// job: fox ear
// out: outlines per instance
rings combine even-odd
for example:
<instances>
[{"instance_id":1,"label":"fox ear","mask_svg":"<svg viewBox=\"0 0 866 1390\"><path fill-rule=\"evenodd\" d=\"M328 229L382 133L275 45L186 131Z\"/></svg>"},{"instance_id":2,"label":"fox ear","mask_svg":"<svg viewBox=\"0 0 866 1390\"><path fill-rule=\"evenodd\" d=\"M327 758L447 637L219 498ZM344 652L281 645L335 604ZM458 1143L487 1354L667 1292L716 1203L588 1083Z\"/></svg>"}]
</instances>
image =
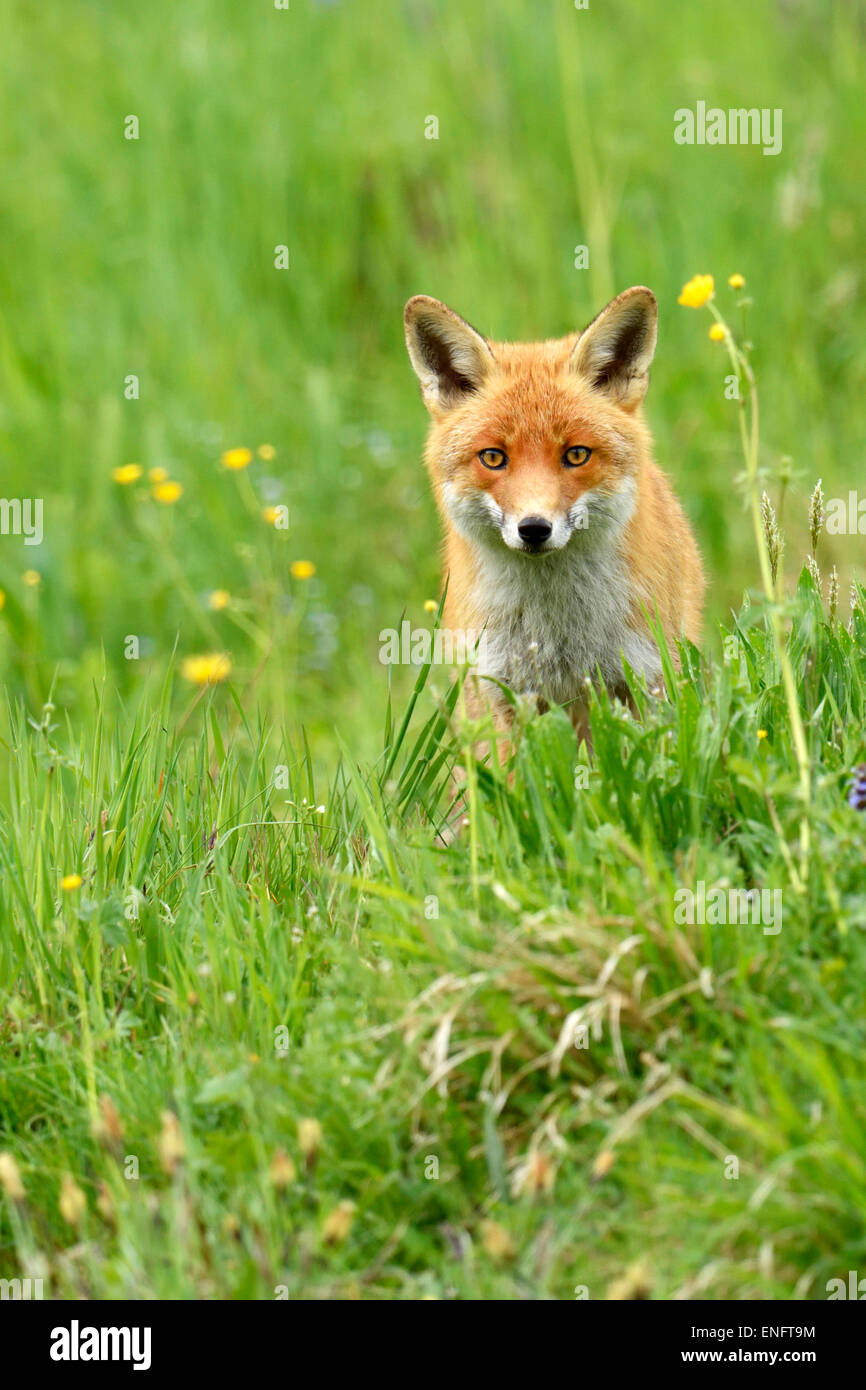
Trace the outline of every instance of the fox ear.
<instances>
[{"instance_id":1,"label":"fox ear","mask_svg":"<svg viewBox=\"0 0 866 1390\"><path fill-rule=\"evenodd\" d=\"M448 411L479 389L494 363L492 352L486 340L467 323L444 304L431 297L419 295L410 299L406 305L404 315L407 348L412 365L420 381L423 400L432 413Z\"/></svg>"},{"instance_id":2,"label":"fox ear","mask_svg":"<svg viewBox=\"0 0 866 1390\"><path fill-rule=\"evenodd\" d=\"M625 410L634 409L645 396L649 381L649 371L656 345L658 311L656 297L647 287L637 286L626 290L611 301L583 332L573 351L570 364L573 370L589 381L597 390L605 392Z\"/></svg>"}]
</instances>

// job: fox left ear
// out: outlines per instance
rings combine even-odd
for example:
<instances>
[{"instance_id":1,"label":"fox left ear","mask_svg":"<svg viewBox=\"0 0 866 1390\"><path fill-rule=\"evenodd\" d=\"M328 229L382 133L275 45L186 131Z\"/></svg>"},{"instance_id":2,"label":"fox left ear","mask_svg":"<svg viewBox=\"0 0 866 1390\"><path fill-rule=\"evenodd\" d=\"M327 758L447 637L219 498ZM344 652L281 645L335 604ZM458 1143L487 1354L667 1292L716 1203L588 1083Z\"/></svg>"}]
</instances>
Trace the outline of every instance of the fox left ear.
<instances>
[{"instance_id":1,"label":"fox left ear","mask_svg":"<svg viewBox=\"0 0 866 1390\"><path fill-rule=\"evenodd\" d=\"M655 295L647 287L637 286L624 291L609 303L583 332L572 353L570 364L572 369L586 379L598 390L607 394L623 409L632 410L643 400L649 384L649 369L656 346L658 310Z\"/></svg>"},{"instance_id":2,"label":"fox left ear","mask_svg":"<svg viewBox=\"0 0 866 1390\"><path fill-rule=\"evenodd\" d=\"M494 365L493 355L487 341L470 325L446 305L428 296L418 295L410 299L405 307L404 317L407 348L412 365L420 381L423 400L432 414L439 415L465 402L468 397L480 389Z\"/></svg>"}]
</instances>

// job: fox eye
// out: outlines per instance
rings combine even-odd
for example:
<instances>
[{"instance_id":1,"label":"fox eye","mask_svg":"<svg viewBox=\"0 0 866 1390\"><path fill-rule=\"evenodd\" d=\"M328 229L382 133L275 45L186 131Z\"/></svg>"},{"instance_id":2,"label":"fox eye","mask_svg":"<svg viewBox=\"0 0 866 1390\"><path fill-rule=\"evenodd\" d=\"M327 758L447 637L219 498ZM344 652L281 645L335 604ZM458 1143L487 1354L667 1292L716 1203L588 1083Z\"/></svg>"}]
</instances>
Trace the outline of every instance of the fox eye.
<instances>
[{"instance_id":1,"label":"fox eye","mask_svg":"<svg viewBox=\"0 0 866 1390\"><path fill-rule=\"evenodd\" d=\"M563 466L574 468L579 467L587 463L592 453L591 449L585 446L572 446L565 451L562 458Z\"/></svg>"},{"instance_id":2,"label":"fox eye","mask_svg":"<svg viewBox=\"0 0 866 1390\"><path fill-rule=\"evenodd\" d=\"M487 448L479 452L478 457L484 466L492 470L498 470L504 468L508 461L507 456L503 451L497 448Z\"/></svg>"}]
</instances>

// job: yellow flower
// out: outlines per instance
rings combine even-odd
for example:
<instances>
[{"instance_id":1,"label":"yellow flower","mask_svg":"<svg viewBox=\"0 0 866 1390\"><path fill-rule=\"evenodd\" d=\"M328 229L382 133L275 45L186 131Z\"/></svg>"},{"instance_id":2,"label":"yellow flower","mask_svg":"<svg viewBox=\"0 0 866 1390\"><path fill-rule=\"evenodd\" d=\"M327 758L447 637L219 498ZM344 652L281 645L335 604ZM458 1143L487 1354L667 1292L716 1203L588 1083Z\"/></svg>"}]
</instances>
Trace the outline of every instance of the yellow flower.
<instances>
[{"instance_id":1,"label":"yellow flower","mask_svg":"<svg viewBox=\"0 0 866 1390\"><path fill-rule=\"evenodd\" d=\"M678 303L683 306L697 308L703 307L714 295L714 280L712 275L696 275L684 286L678 298Z\"/></svg>"},{"instance_id":2,"label":"yellow flower","mask_svg":"<svg viewBox=\"0 0 866 1390\"><path fill-rule=\"evenodd\" d=\"M181 666L181 676L193 684L201 686L218 683L227 679L231 671L231 661L226 653L210 653L191 656L184 659Z\"/></svg>"},{"instance_id":3,"label":"yellow flower","mask_svg":"<svg viewBox=\"0 0 866 1390\"><path fill-rule=\"evenodd\" d=\"M175 481L168 480L157 484L153 489L153 495L154 499L163 504L170 505L176 502L181 496L183 492L183 488L181 484Z\"/></svg>"},{"instance_id":4,"label":"yellow flower","mask_svg":"<svg viewBox=\"0 0 866 1390\"><path fill-rule=\"evenodd\" d=\"M724 341L727 335L724 326L719 323L714 323L709 330L709 336L712 341L717 342Z\"/></svg>"},{"instance_id":5,"label":"yellow flower","mask_svg":"<svg viewBox=\"0 0 866 1390\"><path fill-rule=\"evenodd\" d=\"M306 580L314 576L316 572L315 566L312 562L305 560L297 560L290 565L290 572L293 577L300 580Z\"/></svg>"},{"instance_id":6,"label":"yellow flower","mask_svg":"<svg viewBox=\"0 0 866 1390\"><path fill-rule=\"evenodd\" d=\"M341 1244L348 1236L351 1229L356 1204L348 1200L342 1200L328 1216L323 1225L323 1236L326 1243L333 1245Z\"/></svg>"},{"instance_id":7,"label":"yellow flower","mask_svg":"<svg viewBox=\"0 0 866 1390\"><path fill-rule=\"evenodd\" d=\"M82 876L76 873L72 873L64 876L61 880L61 890L65 892L73 891L80 887L82 883Z\"/></svg>"},{"instance_id":8,"label":"yellow flower","mask_svg":"<svg viewBox=\"0 0 866 1390\"><path fill-rule=\"evenodd\" d=\"M208 607L214 611L222 611L230 604L230 596L229 592L223 589L215 589L210 594L208 598Z\"/></svg>"},{"instance_id":9,"label":"yellow flower","mask_svg":"<svg viewBox=\"0 0 866 1390\"><path fill-rule=\"evenodd\" d=\"M10 1152L1 1152L0 1157L0 1186L9 1198L14 1201L23 1201L25 1196L25 1190L20 1176L20 1172L16 1160Z\"/></svg>"},{"instance_id":10,"label":"yellow flower","mask_svg":"<svg viewBox=\"0 0 866 1390\"><path fill-rule=\"evenodd\" d=\"M424 610L429 613L437 612L438 607L437 600L429 599L424 602Z\"/></svg>"},{"instance_id":11,"label":"yellow flower","mask_svg":"<svg viewBox=\"0 0 866 1390\"><path fill-rule=\"evenodd\" d=\"M2 611L5 606L6 600L6 595L4 590L0 589L0 611Z\"/></svg>"},{"instance_id":12,"label":"yellow flower","mask_svg":"<svg viewBox=\"0 0 866 1390\"><path fill-rule=\"evenodd\" d=\"M734 273L729 277L728 282L730 287L736 290L743 289L746 283L745 278L741 273Z\"/></svg>"},{"instance_id":13,"label":"yellow flower","mask_svg":"<svg viewBox=\"0 0 866 1390\"><path fill-rule=\"evenodd\" d=\"M148 477L151 483L156 484L162 483L168 479L168 472L164 467L158 466L150 469L148 473Z\"/></svg>"},{"instance_id":14,"label":"yellow flower","mask_svg":"<svg viewBox=\"0 0 866 1390\"><path fill-rule=\"evenodd\" d=\"M58 1206L63 1220L69 1225L74 1227L78 1226L87 1208L86 1196L70 1174L64 1174L61 1179L61 1186Z\"/></svg>"},{"instance_id":15,"label":"yellow flower","mask_svg":"<svg viewBox=\"0 0 866 1390\"><path fill-rule=\"evenodd\" d=\"M37 588L41 582L41 576L37 570L29 569L23 573L22 578L25 585L31 588Z\"/></svg>"},{"instance_id":16,"label":"yellow flower","mask_svg":"<svg viewBox=\"0 0 866 1390\"><path fill-rule=\"evenodd\" d=\"M124 465L115 467L112 471L112 477L115 482L121 485L128 485L133 483L141 477L143 471L141 466L137 463L131 463Z\"/></svg>"},{"instance_id":17,"label":"yellow flower","mask_svg":"<svg viewBox=\"0 0 866 1390\"><path fill-rule=\"evenodd\" d=\"M221 459L222 466L227 469L235 471L241 470L247 467L252 460L253 456L252 452L249 448L243 447L239 447L227 451L222 454Z\"/></svg>"},{"instance_id":18,"label":"yellow flower","mask_svg":"<svg viewBox=\"0 0 866 1390\"><path fill-rule=\"evenodd\" d=\"M274 459L276 451L273 445L269 444L263 444L258 446L257 453L258 457L265 461L270 461Z\"/></svg>"},{"instance_id":19,"label":"yellow flower","mask_svg":"<svg viewBox=\"0 0 866 1390\"><path fill-rule=\"evenodd\" d=\"M757 737L758 741L762 741L768 737L767 731L763 729L759 729L757 732Z\"/></svg>"}]
</instances>

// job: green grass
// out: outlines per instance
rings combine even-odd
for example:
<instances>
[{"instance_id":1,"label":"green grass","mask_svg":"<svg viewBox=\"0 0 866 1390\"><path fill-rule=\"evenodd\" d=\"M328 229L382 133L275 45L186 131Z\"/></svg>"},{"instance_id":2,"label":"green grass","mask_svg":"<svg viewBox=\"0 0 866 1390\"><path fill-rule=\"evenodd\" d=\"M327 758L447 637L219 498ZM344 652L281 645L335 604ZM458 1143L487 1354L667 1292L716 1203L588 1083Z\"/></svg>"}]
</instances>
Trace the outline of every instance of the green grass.
<instances>
[{"instance_id":1,"label":"green grass","mask_svg":"<svg viewBox=\"0 0 866 1390\"><path fill-rule=\"evenodd\" d=\"M807 497L818 475L828 496L847 495L862 470L866 321L861 290L863 10L857 5L704 7L527 5L303 4L284 12L229 4L39 7L0 0L7 80L0 96L6 253L0 271L3 495L45 497L44 545L0 536L0 649L9 705L0 722L0 1150L14 1154L25 1196L0 1195L0 1277L42 1276L52 1297L368 1297L595 1298L640 1263L655 1297L817 1297L862 1260L866 1206L866 1084L862 1080L866 817L846 804L851 767L866 756L866 607L848 608L859 538L823 536L817 561L842 576L837 617L806 572ZM414 291L439 295L493 337L543 337L581 327L613 292L635 282L656 289L663 319L646 416L700 540L710 580L706 637L658 702L635 690L640 720L603 696L593 702L594 763L585 766L564 713L522 710L511 776L473 763L444 673L382 668L379 630L430 621L423 603L439 591L435 521L420 460L424 418L401 338L401 304ZM797 763L743 492L735 407L723 397L724 353L676 293L695 271L714 272L726 315L736 313L727 275L745 273L762 407L761 483L781 506L788 594L782 608L811 762L808 865L802 874ZM695 102L784 108L784 153L674 146L673 110ZM699 882L782 891L783 929L677 924L674 893ZM470 769L470 829L447 851L434 842L454 758ZM132 461L166 469L185 489L173 507L154 502L146 478L121 488L110 470ZM202 696L180 674L186 656L229 651L231 681ZM235 474L218 467L223 449L268 443L277 453ZM320 1147L305 1160L297 1131L304 1118L321 1125ZM355 1204L346 1238L327 1223L342 1201ZM289 506L287 533L265 524L263 507ZM272 1180L281 1149L296 1167L286 1187ZM574 245L586 242L590 271L574 270ZM139 115L141 139L123 140L126 115ZM140 399L123 399L127 374L140 376ZM290 247L290 270L273 269L278 244ZM295 560L312 561L315 578L291 577ZM427 115L439 116L439 141L423 139Z\"/></svg>"}]
</instances>

